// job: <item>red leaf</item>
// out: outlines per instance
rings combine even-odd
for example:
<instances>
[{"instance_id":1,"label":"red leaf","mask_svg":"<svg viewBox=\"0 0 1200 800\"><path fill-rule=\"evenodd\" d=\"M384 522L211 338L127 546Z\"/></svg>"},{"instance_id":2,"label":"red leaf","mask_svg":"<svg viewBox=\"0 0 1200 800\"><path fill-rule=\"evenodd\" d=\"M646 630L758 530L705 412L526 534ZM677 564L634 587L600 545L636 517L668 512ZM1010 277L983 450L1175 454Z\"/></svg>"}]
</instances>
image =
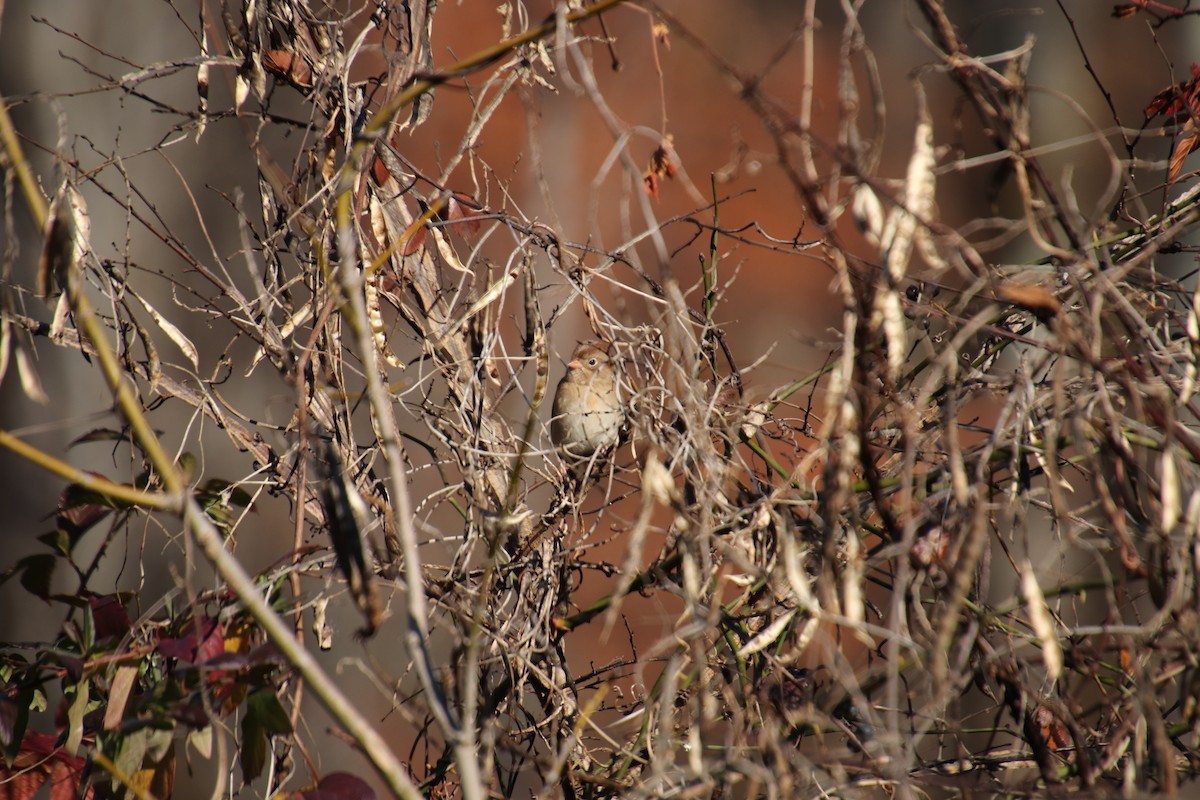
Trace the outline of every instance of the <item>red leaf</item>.
<instances>
[{"instance_id":1,"label":"red leaf","mask_svg":"<svg viewBox=\"0 0 1200 800\"><path fill-rule=\"evenodd\" d=\"M1191 64L1192 79L1167 88L1159 92L1145 109L1147 120L1162 114L1172 119L1200 114L1200 64Z\"/></svg>"},{"instance_id":2,"label":"red leaf","mask_svg":"<svg viewBox=\"0 0 1200 800\"><path fill-rule=\"evenodd\" d=\"M87 800L91 799L95 795L90 786L80 795L83 770L83 762L79 760L68 761L65 754L61 754L53 763L51 775L51 800L78 800L81 796Z\"/></svg>"},{"instance_id":3,"label":"red leaf","mask_svg":"<svg viewBox=\"0 0 1200 800\"><path fill-rule=\"evenodd\" d=\"M300 800L375 800L376 794L365 781L349 773L338 772L327 775L320 781L315 789L297 793L296 797Z\"/></svg>"},{"instance_id":4,"label":"red leaf","mask_svg":"<svg viewBox=\"0 0 1200 800\"><path fill-rule=\"evenodd\" d=\"M158 649L163 656L196 664L203 663L224 652L224 635L216 620L203 616L198 623L194 620L189 622L180 636L175 638L164 638L159 640Z\"/></svg>"},{"instance_id":5,"label":"red leaf","mask_svg":"<svg viewBox=\"0 0 1200 800\"><path fill-rule=\"evenodd\" d=\"M416 231L404 242L400 253L404 256L411 255L423 247L427 232L427 228L423 226Z\"/></svg>"},{"instance_id":6,"label":"red leaf","mask_svg":"<svg viewBox=\"0 0 1200 800\"><path fill-rule=\"evenodd\" d=\"M30 731L23 739L21 747L10 768L0 763L0 796L4 800L30 800L49 779L51 783L50 800L65 800L82 797L89 799L93 797L92 789L81 791L83 759L70 756L58 745L55 737Z\"/></svg>"},{"instance_id":7,"label":"red leaf","mask_svg":"<svg viewBox=\"0 0 1200 800\"><path fill-rule=\"evenodd\" d=\"M383 186L391 176L390 172L381 158L376 156L373 161L371 169L371 175L377 185Z\"/></svg>"},{"instance_id":8,"label":"red leaf","mask_svg":"<svg viewBox=\"0 0 1200 800\"><path fill-rule=\"evenodd\" d=\"M114 595L93 595L88 597L88 601L91 608L97 639L101 641L116 637L122 637L130 630L131 622L129 615L120 600Z\"/></svg>"},{"instance_id":9,"label":"red leaf","mask_svg":"<svg viewBox=\"0 0 1200 800\"><path fill-rule=\"evenodd\" d=\"M9 776L11 771L0 768L0 774L3 778L6 789L3 796L5 800L26 800L33 797L43 785L48 777L43 770L27 771Z\"/></svg>"},{"instance_id":10,"label":"red leaf","mask_svg":"<svg viewBox=\"0 0 1200 800\"><path fill-rule=\"evenodd\" d=\"M643 177L647 193L657 199L659 195L659 189L662 178L673 179L677 174L678 166L674 159L673 142L671 135L666 135L659 146L652 154L649 167Z\"/></svg>"},{"instance_id":11,"label":"red leaf","mask_svg":"<svg viewBox=\"0 0 1200 800\"><path fill-rule=\"evenodd\" d=\"M658 176L650 171L644 177L644 181L646 192L655 199L659 199L659 183Z\"/></svg>"},{"instance_id":12,"label":"red leaf","mask_svg":"<svg viewBox=\"0 0 1200 800\"><path fill-rule=\"evenodd\" d=\"M439 216L445 221L454 222L463 221L471 233L478 233L480 222L476 218L488 214L487 210L473 198L463 193L455 192L448 199L445 207Z\"/></svg>"},{"instance_id":13,"label":"red leaf","mask_svg":"<svg viewBox=\"0 0 1200 800\"><path fill-rule=\"evenodd\" d=\"M57 737L37 732L28 732L22 740L21 753L35 756L39 759L44 759L50 756L58 750Z\"/></svg>"},{"instance_id":14,"label":"red leaf","mask_svg":"<svg viewBox=\"0 0 1200 800\"><path fill-rule=\"evenodd\" d=\"M263 52L261 63L265 71L285 80L300 88L312 88L312 71L302 58L290 52L283 50L274 49Z\"/></svg>"}]
</instances>

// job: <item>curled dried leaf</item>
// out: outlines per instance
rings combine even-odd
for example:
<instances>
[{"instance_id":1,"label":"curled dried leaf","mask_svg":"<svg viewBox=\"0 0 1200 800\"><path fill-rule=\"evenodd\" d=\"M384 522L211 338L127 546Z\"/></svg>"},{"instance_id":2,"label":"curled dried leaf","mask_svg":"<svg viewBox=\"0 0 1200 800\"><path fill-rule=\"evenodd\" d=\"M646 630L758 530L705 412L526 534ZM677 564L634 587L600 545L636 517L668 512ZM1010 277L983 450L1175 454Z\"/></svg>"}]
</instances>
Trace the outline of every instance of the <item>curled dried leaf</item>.
<instances>
[{"instance_id":1,"label":"curled dried leaf","mask_svg":"<svg viewBox=\"0 0 1200 800\"><path fill-rule=\"evenodd\" d=\"M1000 286L997 291L998 296L1005 301L1032 313L1043 321L1047 321L1057 316L1061 309L1061 303L1049 290L1038 284L1005 283Z\"/></svg>"},{"instance_id":2,"label":"curled dried leaf","mask_svg":"<svg viewBox=\"0 0 1200 800\"><path fill-rule=\"evenodd\" d=\"M678 166L674 158L674 150L672 144L672 137L668 134L651 155L650 164L643 178L647 193L657 199L659 195L659 186L662 178L673 179L678 171Z\"/></svg>"},{"instance_id":3,"label":"curled dried leaf","mask_svg":"<svg viewBox=\"0 0 1200 800\"><path fill-rule=\"evenodd\" d=\"M1187 134L1178 140L1170 158L1167 177L1168 183L1174 182L1181 172L1184 161L1200 144L1200 132L1196 131L1190 119L1184 130L1191 129Z\"/></svg>"}]
</instances>

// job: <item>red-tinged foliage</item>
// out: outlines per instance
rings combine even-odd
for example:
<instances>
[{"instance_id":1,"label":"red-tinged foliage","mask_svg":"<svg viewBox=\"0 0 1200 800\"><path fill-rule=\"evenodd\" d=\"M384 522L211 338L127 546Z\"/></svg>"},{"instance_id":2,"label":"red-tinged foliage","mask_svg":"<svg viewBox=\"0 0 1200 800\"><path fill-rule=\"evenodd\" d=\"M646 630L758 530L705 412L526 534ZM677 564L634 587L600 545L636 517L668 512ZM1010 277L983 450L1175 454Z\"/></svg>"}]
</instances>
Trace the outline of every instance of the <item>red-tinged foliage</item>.
<instances>
[{"instance_id":1,"label":"red-tinged foliage","mask_svg":"<svg viewBox=\"0 0 1200 800\"><path fill-rule=\"evenodd\" d=\"M1181 17L1188 13L1187 9L1176 8L1155 0L1132 0L1132 2L1116 4L1113 8L1112 16L1119 19L1131 18L1144 10L1161 19Z\"/></svg>"},{"instance_id":2,"label":"red-tinged foliage","mask_svg":"<svg viewBox=\"0 0 1200 800\"><path fill-rule=\"evenodd\" d=\"M1181 118L1189 118L1200 112L1200 64L1193 63L1191 67L1192 79L1169 87L1159 92L1145 109L1146 119L1151 119L1161 114L1179 122Z\"/></svg>"},{"instance_id":3,"label":"red-tinged foliage","mask_svg":"<svg viewBox=\"0 0 1200 800\"><path fill-rule=\"evenodd\" d=\"M82 758L70 756L58 743L55 737L43 733L30 732L25 735L18 753L11 766L0 765L0 800L29 800L49 782L51 800L72 800L81 796L90 799L93 795L92 789L81 786L84 763Z\"/></svg>"},{"instance_id":4,"label":"red-tinged foliage","mask_svg":"<svg viewBox=\"0 0 1200 800\"><path fill-rule=\"evenodd\" d=\"M371 176L377 185L383 186L391 176L390 172L381 158L375 157L372 162L371 169Z\"/></svg>"},{"instance_id":5,"label":"red-tinged foliage","mask_svg":"<svg viewBox=\"0 0 1200 800\"><path fill-rule=\"evenodd\" d=\"M652 172L648 172L643 177L646 193L658 200L659 198L659 183L658 176Z\"/></svg>"},{"instance_id":6,"label":"red-tinged foliage","mask_svg":"<svg viewBox=\"0 0 1200 800\"><path fill-rule=\"evenodd\" d=\"M202 664L225 652L224 632L218 622L208 617L203 617L198 620L191 620L185 626L180 636L159 638L158 650L161 655L194 664Z\"/></svg>"},{"instance_id":7,"label":"red-tinged foliage","mask_svg":"<svg viewBox=\"0 0 1200 800\"><path fill-rule=\"evenodd\" d=\"M467 230L471 235L479 233L480 223L478 218L490 213L482 205L469 195L459 192L452 193L438 216L445 222L464 222Z\"/></svg>"},{"instance_id":8,"label":"red-tinged foliage","mask_svg":"<svg viewBox=\"0 0 1200 800\"><path fill-rule=\"evenodd\" d=\"M409 256L418 251L423 247L427 231L427 227L423 225L416 230L405 240L401 249L401 254L405 256Z\"/></svg>"},{"instance_id":9,"label":"red-tinged foliage","mask_svg":"<svg viewBox=\"0 0 1200 800\"><path fill-rule=\"evenodd\" d=\"M1197 121L1200 117L1200 65L1193 63L1191 67L1192 78L1163 90L1155 96L1145 110L1147 121L1161 114L1171 121L1183 124L1168 165L1167 180L1170 183L1175 181L1182 170L1185 159L1200 146L1200 133L1197 129Z\"/></svg>"},{"instance_id":10,"label":"red-tinged foliage","mask_svg":"<svg viewBox=\"0 0 1200 800\"><path fill-rule=\"evenodd\" d=\"M316 788L296 793L293 797L297 800L375 800L376 794L367 783L360 778L349 773L337 772L327 775L319 781Z\"/></svg>"},{"instance_id":11,"label":"red-tinged foliage","mask_svg":"<svg viewBox=\"0 0 1200 800\"><path fill-rule=\"evenodd\" d=\"M436 215L442 221L448 223L461 223L465 225L467 234L473 235L479 232L480 218L492 213L471 196L461 192L456 192L451 194ZM420 228L414 231L403 243L400 252L403 256L409 256L417 252L424 246L428 229L428 224L422 224ZM373 169L386 175L386 169L378 159Z\"/></svg>"},{"instance_id":12,"label":"red-tinged foliage","mask_svg":"<svg viewBox=\"0 0 1200 800\"><path fill-rule=\"evenodd\" d=\"M132 623L127 611L117 595L89 595L88 600L93 618L96 638L101 641L114 638L124 637L130 630Z\"/></svg>"},{"instance_id":13,"label":"red-tinged foliage","mask_svg":"<svg viewBox=\"0 0 1200 800\"><path fill-rule=\"evenodd\" d=\"M673 157L672 137L669 135L664 137L663 142L652 154L649 167L643 177L646 192L656 199L659 199L659 189L662 178L674 179L678 171L678 166Z\"/></svg>"}]
</instances>

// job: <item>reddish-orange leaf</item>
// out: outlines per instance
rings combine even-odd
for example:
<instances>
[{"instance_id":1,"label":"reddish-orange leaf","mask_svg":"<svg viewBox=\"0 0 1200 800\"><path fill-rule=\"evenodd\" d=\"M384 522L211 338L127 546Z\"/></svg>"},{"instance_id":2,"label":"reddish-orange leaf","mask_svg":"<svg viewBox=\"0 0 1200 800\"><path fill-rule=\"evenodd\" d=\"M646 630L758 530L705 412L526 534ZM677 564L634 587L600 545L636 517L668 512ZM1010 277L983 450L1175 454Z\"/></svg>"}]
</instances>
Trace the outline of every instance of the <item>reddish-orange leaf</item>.
<instances>
[{"instance_id":1,"label":"reddish-orange leaf","mask_svg":"<svg viewBox=\"0 0 1200 800\"><path fill-rule=\"evenodd\" d=\"M659 199L659 183L657 175L653 172L649 172L644 175L644 182L647 193L655 199Z\"/></svg>"},{"instance_id":2,"label":"reddish-orange leaf","mask_svg":"<svg viewBox=\"0 0 1200 800\"><path fill-rule=\"evenodd\" d=\"M51 784L50 795L51 800L72 800L80 797L93 798L92 788L80 792L84 759L70 756L57 743L56 737L35 732L27 732L10 768L0 763L0 797L4 800L30 800L49 779Z\"/></svg>"},{"instance_id":3,"label":"reddish-orange leaf","mask_svg":"<svg viewBox=\"0 0 1200 800\"><path fill-rule=\"evenodd\" d=\"M651 159L650 170L658 175L673 178L677 171L677 166L672 157L671 150L671 137L667 136L664 141L652 154Z\"/></svg>"},{"instance_id":4,"label":"reddish-orange leaf","mask_svg":"<svg viewBox=\"0 0 1200 800\"><path fill-rule=\"evenodd\" d=\"M0 796L5 800L29 800L34 797L47 780L49 769L35 766L20 768L20 761L16 761L12 770L0 768L0 777L6 790Z\"/></svg>"},{"instance_id":5,"label":"reddish-orange leaf","mask_svg":"<svg viewBox=\"0 0 1200 800\"><path fill-rule=\"evenodd\" d=\"M414 232L404 243L400 253L404 256L409 256L421 249L426 237L427 229L424 225Z\"/></svg>"},{"instance_id":6,"label":"reddish-orange leaf","mask_svg":"<svg viewBox=\"0 0 1200 800\"><path fill-rule=\"evenodd\" d=\"M377 186L383 186L391 176L390 172L387 168L382 159L376 156L373 161L371 169L371 175Z\"/></svg>"},{"instance_id":7,"label":"reddish-orange leaf","mask_svg":"<svg viewBox=\"0 0 1200 800\"><path fill-rule=\"evenodd\" d=\"M322 778L315 788L296 793L293 797L299 800L375 800L376 794L365 781L352 774L340 772L334 772Z\"/></svg>"},{"instance_id":8,"label":"reddish-orange leaf","mask_svg":"<svg viewBox=\"0 0 1200 800\"><path fill-rule=\"evenodd\" d=\"M647 193L657 199L659 195L659 187L662 178L674 178L679 168L673 157L672 136L666 135L659 146L652 154L649 166L644 176Z\"/></svg>"},{"instance_id":9,"label":"reddish-orange leaf","mask_svg":"<svg viewBox=\"0 0 1200 800\"><path fill-rule=\"evenodd\" d=\"M88 600L94 620L95 633L97 641L118 637L124 637L130 630L132 625L129 615L122 602L120 597L116 595L89 595Z\"/></svg>"},{"instance_id":10,"label":"reddish-orange leaf","mask_svg":"<svg viewBox=\"0 0 1200 800\"><path fill-rule=\"evenodd\" d=\"M274 75L281 77L285 77L290 69L294 56L289 52L282 50L275 49L263 51L261 60L264 70Z\"/></svg>"},{"instance_id":11,"label":"reddish-orange leaf","mask_svg":"<svg viewBox=\"0 0 1200 800\"><path fill-rule=\"evenodd\" d=\"M224 636L222 628L217 621L206 616L196 620L190 620L177 637L160 637L157 648L160 655L195 664L202 664L224 651Z\"/></svg>"},{"instance_id":12,"label":"reddish-orange leaf","mask_svg":"<svg viewBox=\"0 0 1200 800\"><path fill-rule=\"evenodd\" d=\"M311 70L303 59L285 50L268 50L263 53L261 61L264 70L301 88L312 88L312 75Z\"/></svg>"},{"instance_id":13,"label":"reddish-orange leaf","mask_svg":"<svg viewBox=\"0 0 1200 800\"><path fill-rule=\"evenodd\" d=\"M455 192L449 197L445 206L439 214L441 220L449 222L463 222L471 233L478 233L480 226L480 222L477 218L488 214L487 210L471 196L460 192Z\"/></svg>"}]
</instances>

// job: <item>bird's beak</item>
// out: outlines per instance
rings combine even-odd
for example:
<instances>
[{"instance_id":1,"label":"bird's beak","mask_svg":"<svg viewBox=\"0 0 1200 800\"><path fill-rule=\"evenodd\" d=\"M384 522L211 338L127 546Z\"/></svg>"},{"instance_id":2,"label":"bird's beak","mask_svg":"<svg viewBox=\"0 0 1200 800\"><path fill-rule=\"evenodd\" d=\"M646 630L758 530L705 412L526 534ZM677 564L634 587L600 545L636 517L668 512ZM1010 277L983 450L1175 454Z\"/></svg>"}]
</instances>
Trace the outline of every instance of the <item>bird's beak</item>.
<instances>
[{"instance_id":1,"label":"bird's beak","mask_svg":"<svg viewBox=\"0 0 1200 800\"><path fill-rule=\"evenodd\" d=\"M572 360L566 365L568 370L576 370L581 368L582 364L577 360Z\"/></svg>"}]
</instances>

